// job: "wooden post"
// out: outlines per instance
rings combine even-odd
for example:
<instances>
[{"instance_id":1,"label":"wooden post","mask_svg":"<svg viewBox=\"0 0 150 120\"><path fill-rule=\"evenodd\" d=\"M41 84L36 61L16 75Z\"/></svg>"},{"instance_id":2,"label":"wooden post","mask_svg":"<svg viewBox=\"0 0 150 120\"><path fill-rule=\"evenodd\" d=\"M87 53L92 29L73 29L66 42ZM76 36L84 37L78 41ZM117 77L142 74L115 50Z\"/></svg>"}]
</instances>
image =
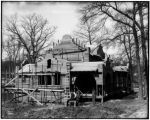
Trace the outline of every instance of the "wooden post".
<instances>
[{"instance_id":1,"label":"wooden post","mask_svg":"<svg viewBox=\"0 0 150 120\"><path fill-rule=\"evenodd\" d=\"M62 50L62 60L63 58L63 48Z\"/></svg>"},{"instance_id":2,"label":"wooden post","mask_svg":"<svg viewBox=\"0 0 150 120\"><path fill-rule=\"evenodd\" d=\"M7 68L5 74L5 79L6 83L8 83L7 76Z\"/></svg>"},{"instance_id":3,"label":"wooden post","mask_svg":"<svg viewBox=\"0 0 150 120\"><path fill-rule=\"evenodd\" d=\"M82 62L84 62L84 56L82 51Z\"/></svg>"},{"instance_id":4,"label":"wooden post","mask_svg":"<svg viewBox=\"0 0 150 120\"><path fill-rule=\"evenodd\" d=\"M103 103L104 95L104 93L103 88L104 88L102 83L102 94L101 103Z\"/></svg>"},{"instance_id":5,"label":"wooden post","mask_svg":"<svg viewBox=\"0 0 150 120\"><path fill-rule=\"evenodd\" d=\"M55 45L53 41L53 49Z\"/></svg>"},{"instance_id":6,"label":"wooden post","mask_svg":"<svg viewBox=\"0 0 150 120\"><path fill-rule=\"evenodd\" d=\"M28 81L28 88L30 88L30 77L32 76L29 76ZM29 75L30 73L30 64L29 66ZM29 101L29 97L27 97L28 99L28 103Z\"/></svg>"},{"instance_id":7,"label":"wooden post","mask_svg":"<svg viewBox=\"0 0 150 120\"><path fill-rule=\"evenodd\" d=\"M115 72L116 85L116 90L118 87L118 75L116 71ZM116 91L115 90L115 92L116 92Z\"/></svg>"},{"instance_id":8,"label":"wooden post","mask_svg":"<svg viewBox=\"0 0 150 120\"><path fill-rule=\"evenodd\" d=\"M77 43L77 37L76 39L76 45Z\"/></svg>"},{"instance_id":9,"label":"wooden post","mask_svg":"<svg viewBox=\"0 0 150 120\"><path fill-rule=\"evenodd\" d=\"M96 83L96 92L95 94L97 97L98 93L98 85Z\"/></svg>"},{"instance_id":10,"label":"wooden post","mask_svg":"<svg viewBox=\"0 0 150 120\"><path fill-rule=\"evenodd\" d=\"M70 62L67 62L66 66L67 64L66 68L67 66L67 74L68 72L67 80L70 82L70 74L71 64ZM69 86L70 84L69 82Z\"/></svg>"},{"instance_id":11,"label":"wooden post","mask_svg":"<svg viewBox=\"0 0 150 120\"><path fill-rule=\"evenodd\" d=\"M11 79L10 74L11 73L10 69L10 65L9 63L8 74L8 83Z\"/></svg>"},{"instance_id":12,"label":"wooden post","mask_svg":"<svg viewBox=\"0 0 150 120\"><path fill-rule=\"evenodd\" d=\"M95 89L93 89L92 92L92 100L94 106L95 104L95 97L96 99L95 93Z\"/></svg>"},{"instance_id":13,"label":"wooden post","mask_svg":"<svg viewBox=\"0 0 150 120\"><path fill-rule=\"evenodd\" d=\"M103 103L104 93L103 88L104 90L104 65L102 68L102 91L101 95L102 93L101 103Z\"/></svg>"}]
</instances>

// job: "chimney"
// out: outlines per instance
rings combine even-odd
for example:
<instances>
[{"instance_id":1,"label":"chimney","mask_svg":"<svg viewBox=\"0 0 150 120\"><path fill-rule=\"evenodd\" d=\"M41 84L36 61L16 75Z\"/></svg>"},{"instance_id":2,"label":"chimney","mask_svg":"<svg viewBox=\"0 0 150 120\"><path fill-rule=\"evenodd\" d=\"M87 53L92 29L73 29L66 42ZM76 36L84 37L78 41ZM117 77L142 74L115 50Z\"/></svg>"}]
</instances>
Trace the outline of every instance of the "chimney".
<instances>
[{"instance_id":1,"label":"chimney","mask_svg":"<svg viewBox=\"0 0 150 120\"><path fill-rule=\"evenodd\" d=\"M105 53L104 53L102 45L100 43L98 50L97 51L97 55L98 55L103 59L105 59Z\"/></svg>"}]
</instances>

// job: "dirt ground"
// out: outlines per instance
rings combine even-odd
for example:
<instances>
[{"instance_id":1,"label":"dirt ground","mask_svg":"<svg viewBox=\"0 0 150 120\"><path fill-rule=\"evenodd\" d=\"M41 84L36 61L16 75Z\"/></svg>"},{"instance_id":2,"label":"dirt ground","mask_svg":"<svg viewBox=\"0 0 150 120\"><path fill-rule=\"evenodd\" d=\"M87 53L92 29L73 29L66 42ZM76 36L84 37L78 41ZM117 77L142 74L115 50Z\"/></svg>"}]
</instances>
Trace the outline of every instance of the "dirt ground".
<instances>
[{"instance_id":1,"label":"dirt ground","mask_svg":"<svg viewBox=\"0 0 150 120\"><path fill-rule=\"evenodd\" d=\"M48 104L50 105L42 106L30 105L26 103L8 103L2 103L2 113L1 117L4 118L12 118L10 119L19 118L61 118L59 119L64 118L147 118L147 114L148 104L146 100L139 101L136 97L136 94L132 94L122 98L123 99L114 99L108 100L102 104L100 102L96 102L95 106L94 104L93 106L92 102L85 102L76 107L64 107L64 105Z\"/></svg>"}]
</instances>

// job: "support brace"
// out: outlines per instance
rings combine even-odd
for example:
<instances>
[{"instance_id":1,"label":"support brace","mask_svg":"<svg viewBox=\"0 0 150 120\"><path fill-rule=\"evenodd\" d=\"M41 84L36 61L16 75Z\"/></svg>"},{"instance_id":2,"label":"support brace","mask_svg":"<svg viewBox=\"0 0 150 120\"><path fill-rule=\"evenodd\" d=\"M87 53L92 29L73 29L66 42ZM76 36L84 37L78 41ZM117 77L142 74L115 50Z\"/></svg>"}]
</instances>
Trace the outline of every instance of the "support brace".
<instances>
[{"instance_id":1,"label":"support brace","mask_svg":"<svg viewBox=\"0 0 150 120\"><path fill-rule=\"evenodd\" d=\"M34 97L31 95L38 89L36 88L30 95L26 90L22 89L21 90L25 93L31 98L35 101L36 101L38 105L44 105L41 103Z\"/></svg>"},{"instance_id":2,"label":"support brace","mask_svg":"<svg viewBox=\"0 0 150 120\"><path fill-rule=\"evenodd\" d=\"M6 86L7 86L19 77L17 76L14 78L5 85Z\"/></svg>"}]
</instances>

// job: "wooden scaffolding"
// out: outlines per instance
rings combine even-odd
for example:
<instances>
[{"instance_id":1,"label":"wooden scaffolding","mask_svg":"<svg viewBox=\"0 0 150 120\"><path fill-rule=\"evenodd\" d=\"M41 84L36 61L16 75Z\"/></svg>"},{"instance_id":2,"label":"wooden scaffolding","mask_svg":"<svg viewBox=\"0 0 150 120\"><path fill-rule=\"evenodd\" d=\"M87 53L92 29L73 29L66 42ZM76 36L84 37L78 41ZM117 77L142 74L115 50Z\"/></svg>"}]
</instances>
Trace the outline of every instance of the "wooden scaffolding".
<instances>
[{"instance_id":1,"label":"wooden scaffolding","mask_svg":"<svg viewBox=\"0 0 150 120\"><path fill-rule=\"evenodd\" d=\"M38 65L29 64L22 67L22 69L17 72L15 77L11 80L5 84L5 92L11 93L13 94L13 98L11 100L19 101L22 102L26 101L31 102L35 102L39 105L42 105L48 103L60 103L65 101L63 100L68 100L64 98L69 96L68 95L70 90L68 81L69 83L70 79L70 63L65 62L67 61L52 59L46 59L47 65L43 65L42 63L41 67L38 63ZM13 84L11 83L15 84L15 87L9 87L10 84Z\"/></svg>"}]
</instances>

